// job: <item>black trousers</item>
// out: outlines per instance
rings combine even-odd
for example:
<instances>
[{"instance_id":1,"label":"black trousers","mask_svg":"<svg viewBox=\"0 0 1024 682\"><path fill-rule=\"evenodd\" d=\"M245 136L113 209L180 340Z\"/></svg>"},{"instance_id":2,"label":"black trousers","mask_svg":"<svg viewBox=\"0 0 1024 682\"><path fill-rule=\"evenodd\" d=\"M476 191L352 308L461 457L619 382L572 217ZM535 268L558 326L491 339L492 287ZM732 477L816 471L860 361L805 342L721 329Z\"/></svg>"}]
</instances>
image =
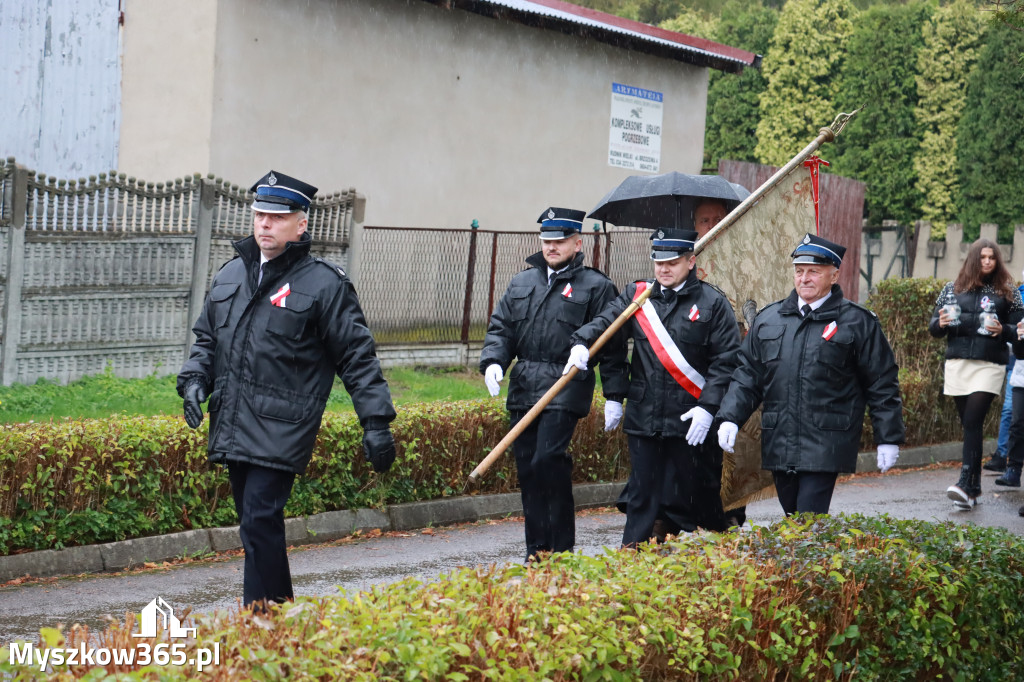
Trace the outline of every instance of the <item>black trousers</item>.
<instances>
[{"instance_id":1,"label":"black trousers","mask_svg":"<svg viewBox=\"0 0 1024 682\"><path fill-rule=\"evenodd\" d=\"M780 503L786 515L805 512L828 514L830 504L838 474L833 472L793 472L773 471L774 481Z\"/></svg>"},{"instance_id":2,"label":"black trousers","mask_svg":"<svg viewBox=\"0 0 1024 682\"><path fill-rule=\"evenodd\" d=\"M717 443L690 446L683 437L666 438L629 435L628 440L631 464L631 473L627 486L629 493L625 501L627 518L622 539L623 546L631 547L651 539L656 521L668 522L669 530L695 531L698 527L724 532L729 525L722 510L720 493L722 462Z\"/></svg>"},{"instance_id":3,"label":"black trousers","mask_svg":"<svg viewBox=\"0 0 1024 682\"><path fill-rule=\"evenodd\" d=\"M1019 468L1024 467L1024 387L1012 387L1012 418L1007 445L1007 464Z\"/></svg>"},{"instance_id":4,"label":"black trousers","mask_svg":"<svg viewBox=\"0 0 1024 682\"><path fill-rule=\"evenodd\" d=\"M284 509L293 485L296 474L245 463L228 463L228 469L236 511L240 520L240 533L245 553L243 587L243 601L246 606L269 599L279 603L294 598L286 547Z\"/></svg>"},{"instance_id":5,"label":"black trousers","mask_svg":"<svg viewBox=\"0 0 1024 682\"><path fill-rule=\"evenodd\" d=\"M542 412L515 441L513 446L525 519L526 560L540 552L572 551L575 541L575 509L572 488L572 462L567 452L578 418L565 411L553 410ZM510 416L512 428L521 420L526 412L513 412Z\"/></svg>"}]
</instances>

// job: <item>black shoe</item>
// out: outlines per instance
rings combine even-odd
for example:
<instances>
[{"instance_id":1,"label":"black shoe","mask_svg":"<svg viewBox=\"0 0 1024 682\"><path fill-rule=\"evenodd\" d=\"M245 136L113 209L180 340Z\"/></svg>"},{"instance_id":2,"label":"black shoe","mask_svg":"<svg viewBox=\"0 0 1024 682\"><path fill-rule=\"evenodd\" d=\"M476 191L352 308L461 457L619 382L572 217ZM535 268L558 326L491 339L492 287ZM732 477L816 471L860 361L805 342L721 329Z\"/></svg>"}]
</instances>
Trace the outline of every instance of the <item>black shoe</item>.
<instances>
[{"instance_id":1,"label":"black shoe","mask_svg":"<svg viewBox=\"0 0 1024 682\"><path fill-rule=\"evenodd\" d=\"M952 500L954 504L954 508L962 510L971 510L977 505L977 496L971 496L959 485L954 485L947 488L947 497Z\"/></svg>"},{"instance_id":2,"label":"black shoe","mask_svg":"<svg viewBox=\"0 0 1024 682\"><path fill-rule=\"evenodd\" d=\"M1021 468L1009 465L1001 476L995 480L995 484L1000 486L1013 487L1017 488L1021 487Z\"/></svg>"},{"instance_id":3,"label":"black shoe","mask_svg":"<svg viewBox=\"0 0 1024 682\"><path fill-rule=\"evenodd\" d=\"M1007 466L1007 459L1005 456L1001 456L997 454L993 454L990 460L982 466L985 471L1002 472L1006 470Z\"/></svg>"}]
</instances>

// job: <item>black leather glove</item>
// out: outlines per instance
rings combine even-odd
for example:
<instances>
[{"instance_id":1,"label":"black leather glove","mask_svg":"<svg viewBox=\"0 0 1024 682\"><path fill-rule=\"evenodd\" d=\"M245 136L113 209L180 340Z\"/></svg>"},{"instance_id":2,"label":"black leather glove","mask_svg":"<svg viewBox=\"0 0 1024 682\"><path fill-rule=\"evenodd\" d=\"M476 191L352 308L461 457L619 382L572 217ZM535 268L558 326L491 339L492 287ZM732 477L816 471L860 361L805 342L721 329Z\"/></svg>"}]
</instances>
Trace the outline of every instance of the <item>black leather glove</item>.
<instances>
[{"instance_id":1,"label":"black leather glove","mask_svg":"<svg viewBox=\"0 0 1024 682\"><path fill-rule=\"evenodd\" d=\"M395 441L389 428L382 429L371 429L364 431L363 443L365 457L371 464L375 472L380 473L387 472L391 467L396 455Z\"/></svg>"},{"instance_id":2,"label":"black leather glove","mask_svg":"<svg viewBox=\"0 0 1024 682\"><path fill-rule=\"evenodd\" d=\"M208 396L205 384L201 379L195 379L188 382L185 387L184 392L183 412L186 422L190 428L195 429L199 427L203 420L203 412L200 404L206 401Z\"/></svg>"}]
</instances>

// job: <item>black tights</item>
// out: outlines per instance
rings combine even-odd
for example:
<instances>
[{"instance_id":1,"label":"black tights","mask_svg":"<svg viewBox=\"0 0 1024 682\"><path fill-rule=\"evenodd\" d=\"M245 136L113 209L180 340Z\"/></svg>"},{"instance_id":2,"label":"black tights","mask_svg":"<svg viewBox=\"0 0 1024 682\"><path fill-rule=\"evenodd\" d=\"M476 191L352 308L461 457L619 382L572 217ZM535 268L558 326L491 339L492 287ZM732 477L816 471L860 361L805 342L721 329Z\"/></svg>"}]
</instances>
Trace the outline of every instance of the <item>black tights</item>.
<instances>
[{"instance_id":1,"label":"black tights","mask_svg":"<svg viewBox=\"0 0 1024 682\"><path fill-rule=\"evenodd\" d=\"M983 426L985 418L995 395L987 392L975 392L965 396L953 396L964 432L961 479L959 483L969 495L975 496L980 494L980 480L983 444Z\"/></svg>"}]
</instances>

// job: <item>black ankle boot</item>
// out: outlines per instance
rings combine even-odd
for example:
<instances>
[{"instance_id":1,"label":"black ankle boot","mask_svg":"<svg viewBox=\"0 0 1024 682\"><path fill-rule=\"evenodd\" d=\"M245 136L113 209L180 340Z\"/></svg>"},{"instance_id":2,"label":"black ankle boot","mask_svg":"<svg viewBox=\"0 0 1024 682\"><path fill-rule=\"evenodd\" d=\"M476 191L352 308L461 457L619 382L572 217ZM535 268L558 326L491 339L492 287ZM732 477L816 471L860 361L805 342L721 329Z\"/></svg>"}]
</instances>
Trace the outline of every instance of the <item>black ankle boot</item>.
<instances>
[{"instance_id":1,"label":"black ankle boot","mask_svg":"<svg viewBox=\"0 0 1024 682\"><path fill-rule=\"evenodd\" d=\"M995 484L1001 486L1012 487L1021 488L1021 468L1017 466L1008 465L1003 475L995 480Z\"/></svg>"},{"instance_id":2,"label":"black ankle boot","mask_svg":"<svg viewBox=\"0 0 1024 682\"><path fill-rule=\"evenodd\" d=\"M977 502L977 498L980 493L980 482L977 475L972 475L971 468L969 465L962 465L959 479L956 484L947 488L947 497L952 500L957 508L964 509L973 509Z\"/></svg>"},{"instance_id":3,"label":"black ankle boot","mask_svg":"<svg viewBox=\"0 0 1024 682\"><path fill-rule=\"evenodd\" d=\"M1001 456L997 454L993 454L988 462L983 465L983 469L987 471L1002 472L1006 470L1007 466L1007 459L1005 456Z\"/></svg>"}]
</instances>

